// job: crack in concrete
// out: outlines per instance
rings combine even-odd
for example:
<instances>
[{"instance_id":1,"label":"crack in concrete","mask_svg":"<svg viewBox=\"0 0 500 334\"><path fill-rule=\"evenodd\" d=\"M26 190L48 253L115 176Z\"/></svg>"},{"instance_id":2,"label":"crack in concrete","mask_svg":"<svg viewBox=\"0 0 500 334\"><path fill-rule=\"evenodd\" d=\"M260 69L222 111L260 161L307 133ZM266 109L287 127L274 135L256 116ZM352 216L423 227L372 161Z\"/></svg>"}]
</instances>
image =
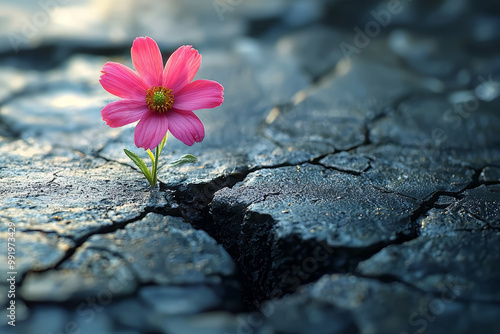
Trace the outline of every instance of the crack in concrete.
<instances>
[{"instance_id":1,"label":"crack in concrete","mask_svg":"<svg viewBox=\"0 0 500 334\"><path fill-rule=\"evenodd\" d=\"M358 273L351 273L355 276L360 278L371 279L384 284L398 283L403 285L413 291L417 292L421 294L430 296L437 299L442 298L442 292L434 291L427 291L407 281L403 280L398 277L394 275L387 274L381 275L365 275ZM485 300L470 298L461 298L458 296L454 296L454 302L464 303L466 304L471 303L475 303L487 305L500 305L500 300Z\"/></svg>"},{"instance_id":2,"label":"crack in concrete","mask_svg":"<svg viewBox=\"0 0 500 334\"><path fill-rule=\"evenodd\" d=\"M371 187L372 187L383 193L393 194L413 200L419 202L421 202L421 200L417 198L411 196L397 191L391 190L381 187L374 185L370 183Z\"/></svg>"},{"instance_id":3,"label":"crack in concrete","mask_svg":"<svg viewBox=\"0 0 500 334\"><path fill-rule=\"evenodd\" d=\"M211 211L211 203L216 192L225 188L229 188L242 181L252 172L264 169L274 169L284 167L301 165L312 162L308 160L298 164L291 164L287 163L278 165L254 168L242 173L220 177L213 181L197 185L181 186L172 189L163 184L162 188L173 190L175 200L179 203L184 220L196 228L202 229L224 246L233 259L240 267L247 279L243 282L244 290L246 294L245 303L251 309L255 301L267 299L272 291L279 285L279 277L284 273L271 273L270 261L282 260L278 258L270 258L270 249L261 251L256 253L246 252L232 242L238 237L231 227L219 228L220 223ZM298 287L311 282L326 274L338 272L352 272L359 262L372 256L389 245L400 244L418 237L414 229L411 234L398 234L395 239L360 248L332 247L335 251L335 255L326 262L330 263L320 270L317 270L315 275L310 275L297 286L288 292L294 292ZM244 227L243 221L249 220L248 215L252 215L252 226L256 227L255 222L263 222L259 224L264 230L258 235L272 237L271 229L274 221L271 216L258 218L256 212L250 212L242 206L233 218L241 222L234 225ZM331 263L337 262L339 257L345 259L345 268L332 269ZM271 246L274 240L263 240L261 244ZM259 258L259 266L251 266L255 258ZM317 163L326 155L314 158ZM256 281L252 280L248 281L248 277L259 277ZM305 248L303 240L296 241ZM260 238L253 233L252 238Z\"/></svg>"},{"instance_id":4,"label":"crack in concrete","mask_svg":"<svg viewBox=\"0 0 500 334\"><path fill-rule=\"evenodd\" d=\"M476 214L467 209L466 212L470 215L476 219L480 221L486 225L487 229L491 229L493 230L500 231L500 227L497 227L493 226L487 221L480 217ZM472 233L474 231L476 232L484 230L485 229L470 229ZM463 229L466 230L468 229Z\"/></svg>"},{"instance_id":5,"label":"crack in concrete","mask_svg":"<svg viewBox=\"0 0 500 334\"><path fill-rule=\"evenodd\" d=\"M269 256L268 265L261 266L258 272L253 271L242 260L249 254L242 254L241 250L235 251L228 248L227 240L221 232L216 230L217 220L210 211L211 204L216 192L225 188L231 188L236 184L243 181L250 173L261 170L304 165L309 163L353 175L359 176L371 168L371 163L363 172L351 171L323 165L320 160L329 155L342 152L348 152L369 144L368 138L366 142L346 150L337 150L295 164L285 163L268 166L260 166L249 169L243 172L233 173L202 184L180 185L170 188L160 181L160 192L171 192L179 207L173 208L171 204L158 208L147 207L138 216L122 222L114 222L79 238L68 238L76 244L67 251L63 258L51 267L34 271L29 271L21 278L20 287L28 273L46 271L59 268L66 261L93 235L112 233L144 218L148 213L153 212L168 216L182 217L186 221L196 228L202 229L223 245L243 271L263 278L267 277L269 287L256 286L255 280L242 285L247 289L250 289L252 298L247 298L246 302L249 309L258 300L264 300L270 297L269 292L279 284L279 278L282 274L270 272L269 261L280 260ZM410 215L411 229L410 234L400 234L396 236L395 240L382 242L362 248L348 248L336 247L334 255L328 260L328 264L306 279L301 281L300 285L288 292L293 292L302 285L313 282L325 274L342 273L349 273L360 276L356 271L357 263L368 259L390 245L397 245L414 239L419 236L417 221L427 214L436 204L440 196L449 196L457 198L461 198L463 192L480 186L486 183L479 181L479 175L486 166L476 170L471 182L461 190L456 192L451 192L439 190L429 194L416 210ZM135 170L133 166L109 159L97 153L91 157L103 159L108 162L119 163ZM345 266L331 268L331 263L338 260L338 256L346 259ZM264 234L270 231L273 219L268 217L263 224ZM399 281L390 277L370 277L387 283ZM414 200L418 200L410 196L377 188L378 190L403 196ZM245 210L241 210L243 216L250 214ZM414 287L411 284L401 281L401 283ZM274 194L264 194L264 201L267 196ZM58 172L54 172L54 178L54 182ZM58 234L54 232L59 237L66 237ZM39 231L45 233L52 233L47 231ZM77 150L80 154L88 155Z\"/></svg>"},{"instance_id":6,"label":"crack in concrete","mask_svg":"<svg viewBox=\"0 0 500 334\"><path fill-rule=\"evenodd\" d=\"M364 171L363 172L359 172L354 170L344 169L332 166L328 166L318 161L314 161L309 163L320 166L326 169L333 170L343 173L348 174L355 176L361 176L361 175Z\"/></svg>"},{"instance_id":7,"label":"crack in concrete","mask_svg":"<svg viewBox=\"0 0 500 334\"><path fill-rule=\"evenodd\" d=\"M430 210L437 208L437 202L441 196L446 196L453 197L459 199L463 198L463 194L466 190L475 188L479 182L478 179L481 169L475 171L475 173L472 177L471 182L461 190L454 192L439 190L433 192L425 197L420 206L412 213L411 218L412 227L418 235L418 226L417 222L422 218L427 215Z\"/></svg>"},{"instance_id":8,"label":"crack in concrete","mask_svg":"<svg viewBox=\"0 0 500 334\"><path fill-rule=\"evenodd\" d=\"M76 238L69 236L60 236L57 232L53 232L60 238L67 238L74 242L74 246L68 249L60 260L53 265L44 269L34 270L30 270L25 273L17 283L21 287L26 276L31 273L38 273L47 272L47 271L60 268L62 264L66 262L85 242L93 236L96 235L112 233L118 230L123 229L128 225L141 220L149 213L157 213L166 216L180 217L180 211L176 208L169 208L167 204L163 207L146 207L138 216L124 221L118 222L112 221L112 225L105 225L94 231L89 232L78 238ZM50 232L39 230L32 230L44 233L50 233Z\"/></svg>"},{"instance_id":9,"label":"crack in concrete","mask_svg":"<svg viewBox=\"0 0 500 334\"><path fill-rule=\"evenodd\" d=\"M203 193L205 197L201 202L188 194L194 189L178 187L174 189L174 196L180 205L182 214L185 220L196 228L200 228L204 230L225 247L244 272L261 277L262 282L262 275L272 276L276 279L279 275L273 275L269 272L265 273L266 267L269 271L269 265L260 267L260 271L254 272L241 261L245 256L240 249L233 249L236 247L227 244L227 239L233 239L236 235L225 235L217 230L217 221L210 209L215 192L225 188L229 188L242 181L252 172L265 169L273 169L292 166L298 166L309 163L319 165L325 168L359 176L363 173L338 169L323 165L319 161L330 154L353 150L366 144L362 144L348 150L336 151L326 154L295 164L286 163L270 166L262 166L249 169L243 173L233 174L202 184L195 185L196 192ZM401 244L419 237L417 221L427 214L436 204L440 196L448 196L459 198L464 191L479 186L478 177L482 169L475 170L475 175L467 186L456 192L438 190L426 196L427 200L422 200L420 206L410 215L411 230L409 234L399 234L395 240L384 242L358 249L345 249L337 248L337 251L347 254L350 269L340 271L353 274L358 263L371 257L390 245ZM255 281L245 285L251 292L260 291L261 295L253 295L252 301L247 299L247 303L268 298L269 295L262 294L262 287L255 286ZM330 266L326 266L324 270L320 270L318 275L301 283L300 286L313 281L323 275L338 272L338 270L333 270ZM378 190L406 197L413 200L417 199L397 192L393 192L382 189ZM241 208L241 222L249 213L246 209ZM272 226L273 217L268 217L267 221L266 226ZM197 213L193 215L193 205L199 209L194 209ZM278 260L270 257L267 261ZM185 201L188 196L192 200ZM268 291L273 290L271 285ZM366 170L370 169L371 165Z\"/></svg>"},{"instance_id":10,"label":"crack in concrete","mask_svg":"<svg viewBox=\"0 0 500 334\"><path fill-rule=\"evenodd\" d=\"M129 164L125 163L112 159L106 157L101 155L98 153L94 154L96 155L90 155L96 158L99 158L105 160L106 162L110 162L119 164L126 167L131 168L136 171L140 171L138 169L133 166Z\"/></svg>"}]
</instances>

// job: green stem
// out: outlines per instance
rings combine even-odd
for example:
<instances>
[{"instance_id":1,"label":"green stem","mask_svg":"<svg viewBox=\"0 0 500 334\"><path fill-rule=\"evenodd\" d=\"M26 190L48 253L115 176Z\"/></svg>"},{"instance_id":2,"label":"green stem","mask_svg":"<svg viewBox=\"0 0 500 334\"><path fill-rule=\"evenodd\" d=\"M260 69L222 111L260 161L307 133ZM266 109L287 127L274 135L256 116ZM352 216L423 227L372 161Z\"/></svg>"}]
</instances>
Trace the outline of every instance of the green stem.
<instances>
[{"instance_id":1,"label":"green stem","mask_svg":"<svg viewBox=\"0 0 500 334\"><path fill-rule=\"evenodd\" d=\"M159 158L167 140L168 132L160 143L155 149L154 158L154 160L151 153L148 149L148 153L149 153L153 163L152 168L152 182L151 186L153 187L155 186L157 181L158 165Z\"/></svg>"},{"instance_id":2,"label":"green stem","mask_svg":"<svg viewBox=\"0 0 500 334\"><path fill-rule=\"evenodd\" d=\"M160 147L161 143L155 148L155 158L154 160L152 169L153 183L152 187L154 187L156 185L157 179L158 163L161 151Z\"/></svg>"}]
</instances>

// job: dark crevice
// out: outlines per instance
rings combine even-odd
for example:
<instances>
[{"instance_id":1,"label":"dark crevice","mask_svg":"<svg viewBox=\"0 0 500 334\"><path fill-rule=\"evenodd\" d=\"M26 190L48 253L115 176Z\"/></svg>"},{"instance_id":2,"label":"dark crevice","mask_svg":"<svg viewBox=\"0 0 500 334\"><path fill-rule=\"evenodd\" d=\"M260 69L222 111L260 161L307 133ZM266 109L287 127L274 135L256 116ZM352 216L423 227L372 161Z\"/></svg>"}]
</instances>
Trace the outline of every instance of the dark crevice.
<instances>
[{"instance_id":1,"label":"dark crevice","mask_svg":"<svg viewBox=\"0 0 500 334\"><path fill-rule=\"evenodd\" d=\"M325 242L314 241L313 243L321 246L327 252L331 253L329 260L325 261L324 265L317 267L319 268L309 280L303 282L304 284L316 281L317 279L326 274L330 274L339 273L344 274L351 273L349 274L355 273L357 267L360 262L368 259L385 248L391 245L398 245L411 240L412 240L418 236L412 233L398 233L394 239L390 241L383 241L364 247L338 247L330 246ZM305 262L312 253L303 254L306 256L302 258L302 267L307 273L307 269ZM297 237L297 240L293 240L296 244L300 245L300 237ZM289 292L291 293L296 290L292 288Z\"/></svg>"},{"instance_id":2,"label":"dark crevice","mask_svg":"<svg viewBox=\"0 0 500 334\"><path fill-rule=\"evenodd\" d=\"M274 229L276 224L271 216L246 210L245 205L237 205L227 208L224 204L212 203L211 213L213 217L214 230L215 236L222 240L224 246L239 265L242 271L243 281L243 293L244 303L249 311L257 309L264 302L272 298L280 298L296 291L299 287L317 280L325 274L344 273L351 273L355 271L359 262L369 258L389 245L400 244L413 239L419 236L414 232L398 234L394 240L381 242L365 247L356 248L331 246L325 241L314 239L305 239L298 235L293 235L286 239L276 239Z\"/></svg>"},{"instance_id":3,"label":"dark crevice","mask_svg":"<svg viewBox=\"0 0 500 334\"><path fill-rule=\"evenodd\" d=\"M204 230L226 249L240 268L244 303L249 311L256 309L262 301L272 298L278 298L293 292L300 286L315 281L325 274L340 273L354 273L359 261L364 261L388 246L400 244L417 238L419 234L416 225L416 220L432 208L442 194L454 196L457 194L443 191L435 192L415 210L410 219L411 228L405 233L398 234L394 240L381 242L367 247L355 248L333 247L314 239L304 240L298 236L286 241L274 239L275 222L271 216L248 211L245 204L232 203L229 208L227 204L213 203L215 192L225 188L230 188L242 181L252 172L265 169L272 169L309 163L323 166L319 161L328 155L344 151L334 151L298 164L283 163L278 165L257 167L223 177L219 177L208 183L170 187L166 184L161 183L161 191L173 191L173 197L179 204L182 217L195 228ZM320 260L315 263L303 264L315 251L324 253ZM355 171L338 171L356 175L362 174ZM308 264L316 267L312 272L306 268ZM345 151L355 150L364 143Z\"/></svg>"},{"instance_id":4,"label":"dark crevice","mask_svg":"<svg viewBox=\"0 0 500 334\"><path fill-rule=\"evenodd\" d=\"M182 217L195 228L204 230L226 249L238 266L241 275L239 279L242 283L242 288L243 298L246 304L251 304L253 300L247 298L248 294L252 294L258 287L248 284L250 277L255 278L261 274L256 271L250 273L249 268L254 268L249 265L250 258L254 258L254 260L259 262L259 268L265 268L267 256L259 258L262 254L255 250L251 252L240 252L235 243L244 228L241 224L243 217L237 217L243 213L237 209L228 207L232 214L226 216L226 218L234 220L234 224L224 222L216 217L212 214L210 204L214 197L216 192L224 188L231 187L237 183L243 181L249 173L257 169L245 171L245 173L232 174L224 177L219 177L210 182L201 184L182 185L175 188L169 188L168 185L162 183L160 189L165 190L173 191L174 200L178 202ZM267 233L271 227L270 222L266 218L253 221L253 228L263 233L252 232L248 234L252 238L257 238L262 242L266 243L271 234ZM266 270L261 270L262 274Z\"/></svg>"},{"instance_id":5,"label":"dark crevice","mask_svg":"<svg viewBox=\"0 0 500 334\"><path fill-rule=\"evenodd\" d=\"M243 301L248 311L258 309L260 303L271 298L279 298L294 291L300 286L315 281L325 274L353 272L359 262L367 259L389 245L400 244L418 237L415 229L397 235L394 240L381 242L367 247L355 248L329 246L326 242L313 239L305 240L297 236L284 240L276 240L274 234L275 222L271 216L248 211L247 204L231 203L230 207L225 203L213 202L214 195L219 190L232 187L237 183L242 181L253 171L291 166L298 164L284 164L272 166L253 168L244 172L218 178L208 183L171 187L161 183L161 190L172 191L174 199L178 202L182 217L195 228L204 230L225 248L238 266L241 274ZM317 258L311 258L311 254L316 254ZM318 157L313 160L318 160L323 157Z\"/></svg>"}]
</instances>

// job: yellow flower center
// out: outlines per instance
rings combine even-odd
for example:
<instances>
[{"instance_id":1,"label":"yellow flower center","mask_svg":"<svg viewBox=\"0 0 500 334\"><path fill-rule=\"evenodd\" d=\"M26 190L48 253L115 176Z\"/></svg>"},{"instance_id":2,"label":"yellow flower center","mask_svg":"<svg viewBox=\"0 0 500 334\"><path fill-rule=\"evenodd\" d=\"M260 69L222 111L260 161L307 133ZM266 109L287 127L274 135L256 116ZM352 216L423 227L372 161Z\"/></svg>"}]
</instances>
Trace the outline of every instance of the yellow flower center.
<instances>
[{"instance_id":1,"label":"yellow flower center","mask_svg":"<svg viewBox=\"0 0 500 334\"><path fill-rule=\"evenodd\" d=\"M156 87L154 86L147 90L146 98L146 102L149 109L154 112L159 113L163 113L169 110L173 107L174 99L172 92L172 90L161 86Z\"/></svg>"}]
</instances>

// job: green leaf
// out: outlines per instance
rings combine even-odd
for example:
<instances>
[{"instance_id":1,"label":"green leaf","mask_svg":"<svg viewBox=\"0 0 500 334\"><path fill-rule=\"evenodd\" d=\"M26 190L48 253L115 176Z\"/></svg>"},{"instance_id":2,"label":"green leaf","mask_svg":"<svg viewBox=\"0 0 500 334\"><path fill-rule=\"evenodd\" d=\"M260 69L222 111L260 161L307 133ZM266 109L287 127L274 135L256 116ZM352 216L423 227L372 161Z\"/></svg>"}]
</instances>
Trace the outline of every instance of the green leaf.
<instances>
[{"instance_id":1,"label":"green leaf","mask_svg":"<svg viewBox=\"0 0 500 334\"><path fill-rule=\"evenodd\" d=\"M141 171L144 175L152 187L154 187L153 179L152 178L151 174L143 160L136 154L126 149L124 149L125 154L132 160Z\"/></svg>"},{"instance_id":2,"label":"green leaf","mask_svg":"<svg viewBox=\"0 0 500 334\"><path fill-rule=\"evenodd\" d=\"M186 163L193 163L198 161L198 160L195 156L188 154L183 156L177 160L173 161L166 165L166 166L171 167L176 167Z\"/></svg>"},{"instance_id":3,"label":"green leaf","mask_svg":"<svg viewBox=\"0 0 500 334\"><path fill-rule=\"evenodd\" d=\"M153 155L151 151L150 150L149 148L148 150L145 151L148 153L148 154L153 164L155 163L155 160Z\"/></svg>"}]
</instances>

